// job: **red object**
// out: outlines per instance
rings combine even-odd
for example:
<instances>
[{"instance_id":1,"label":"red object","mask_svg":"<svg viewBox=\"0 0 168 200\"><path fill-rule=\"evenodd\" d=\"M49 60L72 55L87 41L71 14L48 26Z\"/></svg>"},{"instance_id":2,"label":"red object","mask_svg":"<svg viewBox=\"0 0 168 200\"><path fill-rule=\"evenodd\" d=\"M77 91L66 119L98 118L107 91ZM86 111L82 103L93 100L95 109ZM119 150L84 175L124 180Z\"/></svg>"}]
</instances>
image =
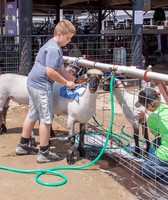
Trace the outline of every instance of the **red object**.
<instances>
[{"instance_id":1,"label":"red object","mask_svg":"<svg viewBox=\"0 0 168 200\"><path fill-rule=\"evenodd\" d=\"M148 71L147 70L144 72L144 76L143 79L147 82L149 82L149 78L148 80L147 75Z\"/></svg>"}]
</instances>

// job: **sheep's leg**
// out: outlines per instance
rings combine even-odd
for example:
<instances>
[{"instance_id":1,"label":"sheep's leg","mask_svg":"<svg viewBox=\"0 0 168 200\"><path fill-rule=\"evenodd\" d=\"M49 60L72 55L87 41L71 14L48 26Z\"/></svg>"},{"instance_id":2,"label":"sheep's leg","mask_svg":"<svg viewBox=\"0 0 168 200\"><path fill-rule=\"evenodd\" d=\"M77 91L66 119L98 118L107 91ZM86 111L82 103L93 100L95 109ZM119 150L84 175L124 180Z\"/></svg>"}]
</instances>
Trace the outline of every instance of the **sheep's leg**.
<instances>
[{"instance_id":1,"label":"sheep's leg","mask_svg":"<svg viewBox=\"0 0 168 200\"><path fill-rule=\"evenodd\" d=\"M50 137L55 137L55 135L54 131L52 127L52 124L51 126L50 133ZM53 113L53 117L54 119L54 115Z\"/></svg>"},{"instance_id":2,"label":"sheep's leg","mask_svg":"<svg viewBox=\"0 0 168 200\"><path fill-rule=\"evenodd\" d=\"M0 127L0 131L1 135L2 133L6 133L7 131L6 125L3 123L1 123Z\"/></svg>"},{"instance_id":3,"label":"sheep's leg","mask_svg":"<svg viewBox=\"0 0 168 200\"><path fill-rule=\"evenodd\" d=\"M139 129L135 128L137 129L134 128L134 133L133 137L134 135L135 148L133 153L134 157L135 155L136 157L140 155L139 141Z\"/></svg>"},{"instance_id":4,"label":"sheep's leg","mask_svg":"<svg viewBox=\"0 0 168 200\"><path fill-rule=\"evenodd\" d=\"M0 112L0 134L4 133L3 132L2 127L3 122L2 119L3 113L3 109L1 107Z\"/></svg>"},{"instance_id":5,"label":"sheep's leg","mask_svg":"<svg viewBox=\"0 0 168 200\"><path fill-rule=\"evenodd\" d=\"M145 121L142 125L142 132L144 136L144 138L146 142L146 153L148 154L150 147L150 145L148 133L147 122Z\"/></svg>"},{"instance_id":6,"label":"sheep's leg","mask_svg":"<svg viewBox=\"0 0 168 200\"><path fill-rule=\"evenodd\" d=\"M6 119L7 111L9 107L10 106L6 106L5 108L4 106L2 110L1 108L0 115L0 133L6 133L7 131L7 129L5 123L6 125Z\"/></svg>"},{"instance_id":7,"label":"sheep's leg","mask_svg":"<svg viewBox=\"0 0 168 200\"><path fill-rule=\"evenodd\" d=\"M3 105L3 108L0 109L0 125L1 123L0 128L0 132L2 132L6 133L7 131L6 125L4 124L6 124L6 120L7 112L8 111L10 98L8 98L6 99L4 105L1 101L1 105Z\"/></svg>"},{"instance_id":8,"label":"sheep's leg","mask_svg":"<svg viewBox=\"0 0 168 200\"><path fill-rule=\"evenodd\" d=\"M85 130L86 124L80 124L80 129L79 138L79 142L78 149L80 157L85 157L86 156L86 152L84 148L84 140Z\"/></svg>"},{"instance_id":9,"label":"sheep's leg","mask_svg":"<svg viewBox=\"0 0 168 200\"><path fill-rule=\"evenodd\" d=\"M69 116L68 117L68 123L69 135L68 139L70 147L69 148L67 152L67 162L70 166L71 165L75 163L74 156L74 152L75 146L74 148L75 140L74 126L74 122L75 123L73 118Z\"/></svg>"},{"instance_id":10,"label":"sheep's leg","mask_svg":"<svg viewBox=\"0 0 168 200\"><path fill-rule=\"evenodd\" d=\"M35 138L34 129L31 133L29 140L29 146L34 147L38 146L36 144Z\"/></svg>"},{"instance_id":11,"label":"sheep's leg","mask_svg":"<svg viewBox=\"0 0 168 200\"><path fill-rule=\"evenodd\" d=\"M75 136L69 136L69 139L70 147L67 152L67 162L70 166L71 165L75 163L74 154L74 148L75 140Z\"/></svg>"}]
</instances>

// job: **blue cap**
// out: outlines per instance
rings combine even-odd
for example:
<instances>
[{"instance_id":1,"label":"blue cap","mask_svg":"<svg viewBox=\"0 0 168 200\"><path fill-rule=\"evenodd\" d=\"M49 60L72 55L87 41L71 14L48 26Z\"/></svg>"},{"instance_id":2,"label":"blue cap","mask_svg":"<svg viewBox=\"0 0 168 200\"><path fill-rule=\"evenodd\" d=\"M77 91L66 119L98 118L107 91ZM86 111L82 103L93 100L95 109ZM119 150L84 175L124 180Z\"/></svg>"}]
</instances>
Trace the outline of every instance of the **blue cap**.
<instances>
[{"instance_id":1,"label":"blue cap","mask_svg":"<svg viewBox=\"0 0 168 200\"><path fill-rule=\"evenodd\" d=\"M146 104L149 104L155 100L158 99L158 95L159 95L156 91L155 89L151 88L145 88L141 90L138 95L138 100L135 104L135 105L137 108L141 106L146 106Z\"/></svg>"}]
</instances>

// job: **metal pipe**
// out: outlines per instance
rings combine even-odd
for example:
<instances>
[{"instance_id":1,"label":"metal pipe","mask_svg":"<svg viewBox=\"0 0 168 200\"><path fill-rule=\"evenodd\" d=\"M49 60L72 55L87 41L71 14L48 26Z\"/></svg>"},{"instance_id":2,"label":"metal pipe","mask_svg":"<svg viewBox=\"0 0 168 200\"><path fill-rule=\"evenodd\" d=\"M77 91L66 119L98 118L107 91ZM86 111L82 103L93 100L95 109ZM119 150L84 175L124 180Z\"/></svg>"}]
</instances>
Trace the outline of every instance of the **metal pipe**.
<instances>
[{"instance_id":1,"label":"metal pipe","mask_svg":"<svg viewBox=\"0 0 168 200\"><path fill-rule=\"evenodd\" d=\"M117 74L123 74L129 76L138 77L136 78L145 79L143 78L153 81L157 82L162 81L168 82L168 75L160 73L148 71L148 73L146 70L138 69L134 66L130 66L130 67L118 65L101 63L99 62L90 61L82 57L76 58L77 57L72 57L64 56L64 61L67 63L74 63L82 67L86 68L94 68L99 69L105 72L116 71Z\"/></svg>"}]
</instances>

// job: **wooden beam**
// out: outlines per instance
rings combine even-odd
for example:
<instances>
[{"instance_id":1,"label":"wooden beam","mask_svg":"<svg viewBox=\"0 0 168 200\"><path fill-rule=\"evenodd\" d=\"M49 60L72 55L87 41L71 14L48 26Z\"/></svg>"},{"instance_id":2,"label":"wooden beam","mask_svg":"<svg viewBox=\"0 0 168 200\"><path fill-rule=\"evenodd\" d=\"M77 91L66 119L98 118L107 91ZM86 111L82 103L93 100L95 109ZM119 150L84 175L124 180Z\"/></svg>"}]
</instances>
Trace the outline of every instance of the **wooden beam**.
<instances>
[{"instance_id":1,"label":"wooden beam","mask_svg":"<svg viewBox=\"0 0 168 200\"><path fill-rule=\"evenodd\" d=\"M60 0L61 4L59 8L66 10L76 10L74 9L83 10L100 10L98 9L107 10L132 10L132 0ZM46 10L47 9L56 9L57 7L56 0L33 0L33 9L38 9L38 8ZM153 10L157 7L164 7L166 11L168 8L168 0L151 0L151 10ZM2 0L4 1L6 0Z\"/></svg>"},{"instance_id":2,"label":"wooden beam","mask_svg":"<svg viewBox=\"0 0 168 200\"><path fill-rule=\"evenodd\" d=\"M112 6L116 6L114 5L121 6L125 4L131 4L132 6L132 0L112 0L111 4L109 5Z\"/></svg>"},{"instance_id":3,"label":"wooden beam","mask_svg":"<svg viewBox=\"0 0 168 200\"><path fill-rule=\"evenodd\" d=\"M162 7L166 6L167 8L168 4L168 0L151 0L151 3L152 7Z\"/></svg>"},{"instance_id":4,"label":"wooden beam","mask_svg":"<svg viewBox=\"0 0 168 200\"><path fill-rule=\"evenodd\" d=\"M70 5L74 4L81 3L85 2L86 4L90 1L84 0L62 0L61 3L62 6Z\"/></svg>"},{"instance_id":5,"label":"wooden beam","mask_svg":"<svg viewBox=\"0 0 168 200\"><path fill-rule=\"evenodd\" d=\"M93 2L96 3L96 2L100 2L100 0L62 0L61 3L61 5L66 6L64 5L69 5L83 3L88 4L88 5ZM132 0L112 0L110 6L116 5L120 6L119 5L123 6L121 5L125 4L132 4ZM104 4L108 4L109 0L104 0L106 1L102 2Z\"/></svg>"}]
</instances>

